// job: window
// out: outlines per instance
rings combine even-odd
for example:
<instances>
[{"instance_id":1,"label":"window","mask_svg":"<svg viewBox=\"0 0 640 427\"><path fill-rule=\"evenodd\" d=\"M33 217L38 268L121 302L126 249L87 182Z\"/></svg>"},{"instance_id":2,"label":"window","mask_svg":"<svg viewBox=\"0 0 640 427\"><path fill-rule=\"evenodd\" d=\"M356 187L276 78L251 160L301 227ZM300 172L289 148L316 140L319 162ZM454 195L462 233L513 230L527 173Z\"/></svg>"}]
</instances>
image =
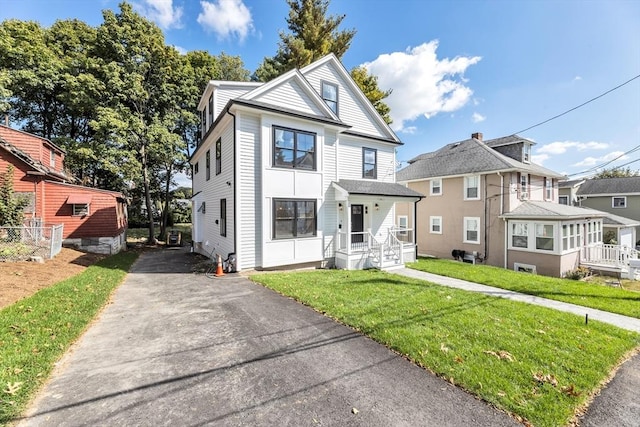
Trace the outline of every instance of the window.
<instances>
[{"instance_id":1,"label":"window","mask_svg":"<svg viewBox=\"0 0 640 427\"><path fill-rule=\"evenodd\" d=\"M208 181L210 178L210 150L207 150L206 155L206 180Z\"/></svg>"},{"instance_id":2,"label":"window","mask_svg":"<svg viewBox=\"0 0 640 427\"><path fill-rule=\"evenodd\" d=\"M559 198L558 203L561 204L566 205L570 204L568 202L569 196L564 195L560 195Z\"/></svg>"},{"instance_id":3,"label":"window","mask_svg":"<svg viewBox=\"0 0 640 427\"><path fill-rule=\"evenodd\" d=\"M442 180L439 178L435 179L431 179L430 182L430 195L441 195L442 193Z\"/></svg>"},{"instance_id":4,"label":"window","mask_svg":"<svg viewBox=\"0 0 640 427\"><path fill-rule=\"evenodd\" d=\"M512 243L512 247L521 248L528 248L528 225L530 224L524 223L512 223L512 237L511 235Z\"/></svg>"},{"instance_id":5,"label":"window","mask_svg":"<svg viewBox=\"0 0 640 427\"><path fill-rule=\"evenodd\" d=\"M201 112L201 137L205 137L204 136L206 133L207 129L206 125L207 123L206 108L204 108Z\"/></svg>"},{"instance_id":6,"label":"window","mask_svg":"<svg viewBox=\"0 0 640 427\"><path fill-rule=\"evenodd\" d=\"M196 162L193 166L193 171L194 175L198 173L199 171L199 162Z\"/></svg>"},{"instance_id":7,"label":"window","mask_svg":"<svg viewBox=\"0 0 640 427\"><path fill-rule=\"evenodd\" d=\"M338 114L338 86L327 82L322 82L321 87L322 85L322 97L331 110L336 114Z\"/></svg>"},{"instance_id":8,"label":"window","mask_svg":"<svg viewBox=\"0 0 640 427\"><path fill-rule=\"evenodd\" d=\"M397 218L398 222L397 223L399 229L404 229L406 230L408 227L408 216L404 215L399 215ZM407 231L401 231L398 233L401 235L407 235Z\"/></svg>"},{"instance_id":9,"label":"window","mask_svg":"<svg viewBox=\"0 0 640 427\"><path fill-rule=\"evenodd\" d=\"M208 124L209 128L212 126L213 122L213 93L212 93L209 98L208 105L208 119L209 117Z\"/></svg>"},{"instance_id":10,"label":"window","mask_svg":"<svg viewBox=\"0 0 640 427\"><path fill-rule=\"evenodd\" d=\"M527 174L520 174L519 172L520 190L520 199L521 199L525 200L529 198L529 175Z\"/></svg>"},{"instance_id":11,"label":"window","mask_svg":"<svg viewBox=\"0 0 640 427\"><path fill-rule=\"evenodd\" d=\"M464 217L464 243L480 243L479 237L480 219L479 217Z\"/></svg>"},{"instance_id":12,"label":"window","mask_svg":"<svg viewBox=\"0 0 640 427\"><path fill-rule=\"evenodd\" d=\"M363 148L363 170L362 174L363 178L377 179L377 150L368 148Z\"/></svg>"},{"instance_id":13,"label":"window","mask_svg":"<svg viewBox=\"0 0 640 427\"><path fill-rule=\"evenodd\" d=\"M430 232L434 234L442 234L442 217L440 216L431 216L430 219Z\"/></svg>"},{"instance_id":14,"label":"window","mask_svg":"<svg viewBox=\"0 0 640 427\"><path fill-rule=\"evenodd\" d=\"M625 208L627 207L626 200L626 196L622 196L624 197L612 197L612 207L615 208Z\"/></svg>"},{"instance_id":15,"label":"window","mask_svg":"<svg viewBox=\"0 0 640 427\"><path fill-rule=\"evenodd\" d=\"M316 138L315 134L288 129L274 127L274 136L273 165L277 167L302 169L309 170L316 170L315 158Z\"/></svg>"},{"instance_id":16,"label":"window","mask_svg":"<svg viewBox=\"0 0 640 427\"><path fill-rule=\"evenodd\" d=\"M535 224L536 236L536 249L541 250L550 251L554 251L554 228L553 224Z\"/></svg>"},{"instance_id":17,"label":"window","mask_svg":"<svg viewBox=\"0 0 640 427\"><path fill-rule=\"evenodd\" d=\"M55 168L56 164L56 154L54 150L52 148L50 151L50 167Z\"/></svg>"},{"instance_id":18,"label":"window","mask_svg":"<svg viewBox=\"0 0 640 427\"><path fill-rule=\"evenodd\" d=\"M75 216L84 216L89 215L89 204L73 204L72 207L72 215Z\"/></svg>"},{"instance_id":19,"label":"window","mask_svg":"<svg viewBox=\"0 0 640 427\"><path fill-rule=\"evenodd\" d=\"M525 264L521 263L514 263L514 271L536 274L536 266L534 265Z\"/></svg>"},{"instance_id":20,"label":"window","mask_svg":"<svg viewBox=\"0 0 640 427\"><path fill-rule=\"evenodd\" d=\"M553 182L552 178L546 178L545 176L544 180L545 190L545 199L548 200L552 200L553 198Z\"/></svg>"},{"instance_id":21,"label":"window","mask_svg":"<svg viewBox=\"0 0 640 427\"><path fill-rule=\"evenodd\" d=\"M273 199L273 239L299 238L310 237L316 236L316 200Z\"/></svg>"},{"instance_id":22,"label":"window","mask_svg":"<svg viewBox=\"0 0 640 427\"><path fill-rule=\"evenodd\" d=\"M221 172L221 138L219 138L216 142L216 148L215 146L216 152L216 175L219 175Z\"/></svg>"},{"instance_id":23,"label":"window","mask_svg":"<svg viewBox=\"0 0 640 427\"><path fill-rule=\"evenodd\" d=\"M220 235L224 237L228 236L227 235L227 208L226 199L221 199L220 202Z\"/></svg>"},{"instance_id":24,"label":"window","mask_svg":"<svg viewBox=\"0 0 640 427\"><path fill-rule=\"evenodd\" d=\"M602 221L591 221L587 223L587 228L586 232L587 236L587 244L598 243L602 242Z\"/></svg>"},{"instance_id":25,"label":"window","mask_svg":"<svg viewBox=\"0 0 640 427\"><path fill-rule=\"evenodd\" d=\"M479 186L480 176L476 175L474 176L469 176L464 178L464 199L479 199Z\"/></svg>"},{"instance_id":26,"label":"window","mask_svg":"<svg viewBox=\"0 0 640 427\"><path fill-rule=\"evenodd\" d=\"M581 228L581 225L577 223L562 224L562 251L569 251L581 247L581 236L580 232Z\"/></svg>"},{"instance_id":27,"label":"window","mask_svg":"<svg viewBox=\"0 0 640 427\"><path fill-rule=\"evenodd\" d=\"M523 148L523 152L522 156L524 164L525 163L530 163L531 155L531 145L526 143L524 143Z\"/></svg>"}]
</instances>

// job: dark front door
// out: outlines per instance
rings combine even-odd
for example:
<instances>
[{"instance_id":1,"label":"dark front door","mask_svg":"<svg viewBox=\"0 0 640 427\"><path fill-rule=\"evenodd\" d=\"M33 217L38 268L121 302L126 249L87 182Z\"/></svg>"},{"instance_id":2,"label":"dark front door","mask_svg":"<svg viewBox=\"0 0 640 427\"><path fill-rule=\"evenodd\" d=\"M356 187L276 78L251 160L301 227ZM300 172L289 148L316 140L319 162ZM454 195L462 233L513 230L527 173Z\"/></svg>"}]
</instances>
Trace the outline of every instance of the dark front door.
<instances>
[{"instance_id":1,"label":"dark front door","mask_svg":"<svg viewBox=\"0 0 640 427\"><path fill-rule=\"evenodd\" d=\"M352 243L359 243L363 242L364 220L364 212L363 205L351 205L351 225L352 239Z\"/></svg>"}]
</instances>

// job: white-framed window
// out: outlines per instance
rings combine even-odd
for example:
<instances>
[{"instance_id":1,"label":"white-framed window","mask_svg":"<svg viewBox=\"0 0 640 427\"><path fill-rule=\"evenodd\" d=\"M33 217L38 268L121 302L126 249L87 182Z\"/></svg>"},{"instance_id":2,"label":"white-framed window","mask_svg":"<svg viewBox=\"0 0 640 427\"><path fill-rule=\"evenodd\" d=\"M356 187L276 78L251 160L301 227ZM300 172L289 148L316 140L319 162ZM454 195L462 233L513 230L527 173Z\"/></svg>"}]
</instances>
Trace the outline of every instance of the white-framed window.
<instances>
[{"instance_id":1,"label":"white-framed window","mask_svg":"<svg viewBox=\"0 0 640 427\"><path fill-rule=\"evenodd\" d=\"M73 204L72 207L72 215L75 216L84 216L89 215L90 211L89 206L89 204Z\"/></svg>"},{"instance_id":2,"label":"white-framed window","mask_svg":"<svg viewBox=\"0 0 640 427\"><path fill-rule=\"evenodd\" d=\"M566 223L562 225L562 251L564 252L573 250L580 247L582 245L581 238L581 233L582 225L578 223Z\"/></svg>"},{"instance_id":3,"label":"white-framed window","mask_svg":"<svg viewBox=\"0 0 640 427\"><path fill-rule=\"evenodd\" d=\"M602 243L602 221L589 221L586 225L586 238L588 244L598 243Z\"/></svg>"},{"instance_id":4,"label":"white-framed window","mask_svg":"<svg viewBox=\"0 0 640 427\"><path fill-rule=\"evenodd\" d=\"M619 197L612 197L612 208L625 208L627 207L627 203L626 196L621 196Z\"/></svg>"},{"instance_id":5,"label":"white-framed window","mask_svg":"<svg viewBox=\"0 0 640 427\"><path fill-rule=\"evenodd\" d=\"M548 200L552 200L553 198L553 180L554 179L545 177L544 179L545 191L545 199Z\"/></svg>"},{"instance_id":6,"label":"white-framed window","mask_svg":"<svg viewBox=\"0 0 640 427\"><path fill-rule=\"evenodd\" d=\"M559 204L568 205L569 203L569 196L565 195L561 195L560 197L559 195L558 202Z\"/></svg>"},{"instance_id":7,"label":"white-framed window","mask_svg":"<svg viewBox=\"0 0 640 427\"><path fill-rule=\"evenodd\" d=\"M554 251L554 242L555 238L554 233L555 228L553 224L536 224L535 229L536 240L536 244L535 248L538 250L549 251Z\"/></svg>"},{"instance_id":8,"label":"white-framed window","mask_svg":"<svg viewBox=\"0 0 640 427\"><path fill-rule=\"evenodd\" d=\"M321 82L321 87L322 97L325 102L334 113L338 115L338 86L334 84L326 82Z\"/></svg>"},{"instance_id":9,"label":"white-framed window","mask_svg":"<svg viewBox=\"0 0 640 427\"><path fill-rule=\"evenodd\" d=\"M519 177L520 185L520 199L524 199L525 200L529 198L529 175L524 173L519 173L520 179Z\"/></svg>"},{"instance_id":10,"label":"white-framed window","mask_svg":"<svg viewBox=\"0 0 640 427\"><path fill-rule=\"evenodd\" d=\"M531 145L526 143L524 143L523 146L523 152L522 156L524 164L525 163L530 163L531 157Z\"/></svg>"},{"instance_id":11,"label":"white-framed window","mask_svg":"<svg viewBox=\"0 0 640 427\"><path fill-rule=\"evenodd\" d=\"M480 244L480 232L479 234L480 226L480 217L464 217L464 232L463 241L466 243L471 243Z\"/></svg>"},{"instance_id":12,"label":"white-framed window","mask_svg":"<svg viewBox=\"0 0 640 427\"><path fill-rule=\"evenodd\" d=\"M402 229L406 230L408 227L408 216L404 215L399 215L397 218L397 227L402 230ZM399 231L400 236L401 235L407 235L407 231Z\"/></svg>"},{"instance_id":13,"label":"white-framed window","mask_svg":"<svg viewBox=\"0 0 640 427\"><path fill-rule=\"evenodd\" d=\"M430 195L434 196L435 195L442 195L442 179L440 178L435 178L430 180Z\"/></svg>"},{"instance_id":14,"label":"white-framed window","mask_svg":"<svg viewBox=\"0 0 640 427\"><path fill-rule=\"evenodd\" d=\"M464 200L476 200L480 199L480 175L475 175L471 176L464 177Z\"/></svg>"},{"instance_id":15,"label":"white-framed window","mask_svg":"<svg viewBox=\"0 0 640 427\"><path fill-rule=\"evenodd\" d=\"M528 240L529 232L529 225L530 224L526 223L515 222L511 224L511 243L512 247L521 248L528 248L529 244Z\"/></svg>"},{"instance_id":16,"label":"white-framed window","mask_svg":"<svg viewBox=\"0 0 640 427\"><path fill-rule=\"evenodd\" d=\"M440 216L430 216L430 233L437 234L442 234L442 217Z\"/></svg>"}]
</instances>

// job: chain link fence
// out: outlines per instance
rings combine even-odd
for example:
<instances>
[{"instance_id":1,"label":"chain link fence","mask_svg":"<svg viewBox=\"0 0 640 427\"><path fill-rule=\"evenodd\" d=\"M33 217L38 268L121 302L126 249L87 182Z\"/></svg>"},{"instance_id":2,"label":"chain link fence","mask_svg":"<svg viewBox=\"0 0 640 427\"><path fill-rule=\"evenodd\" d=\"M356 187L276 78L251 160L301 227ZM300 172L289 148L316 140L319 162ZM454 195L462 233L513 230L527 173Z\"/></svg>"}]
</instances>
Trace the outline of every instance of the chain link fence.
<instances>
[{"instance_id":1,"label":"chain link fence","mask_svg":"<svg viewBox=\"0 0 640 427\"><path fill-rule=\"evenodd\" d=\"M20 227L16 227L4 226L0 227L0 262L5 261L19 261L28 260L38 257L44 259L48 259L52 258L59 253L62 247L63 224L49 225L37 220L33 220Z\"/></svg>"}]
</instances>

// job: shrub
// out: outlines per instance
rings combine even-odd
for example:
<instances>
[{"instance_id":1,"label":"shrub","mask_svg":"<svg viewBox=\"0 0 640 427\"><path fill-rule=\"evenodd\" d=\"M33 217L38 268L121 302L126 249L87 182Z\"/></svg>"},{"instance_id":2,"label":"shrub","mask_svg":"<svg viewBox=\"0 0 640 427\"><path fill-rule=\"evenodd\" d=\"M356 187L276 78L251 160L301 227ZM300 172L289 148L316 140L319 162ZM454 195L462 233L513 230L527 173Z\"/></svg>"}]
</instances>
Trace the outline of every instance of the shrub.
<instances>
[{"instance_id":1,"label":"shrub","mask_svg":"<svg viewBox=\"0 0 640 427\"><path fill-rule=\"evenodd\" d=\"M580 267L570 271L565 274L565 278L573 280L580 280L591 275L591 272L589 268L580 266Z\"/></svg>"}]
</instances>

